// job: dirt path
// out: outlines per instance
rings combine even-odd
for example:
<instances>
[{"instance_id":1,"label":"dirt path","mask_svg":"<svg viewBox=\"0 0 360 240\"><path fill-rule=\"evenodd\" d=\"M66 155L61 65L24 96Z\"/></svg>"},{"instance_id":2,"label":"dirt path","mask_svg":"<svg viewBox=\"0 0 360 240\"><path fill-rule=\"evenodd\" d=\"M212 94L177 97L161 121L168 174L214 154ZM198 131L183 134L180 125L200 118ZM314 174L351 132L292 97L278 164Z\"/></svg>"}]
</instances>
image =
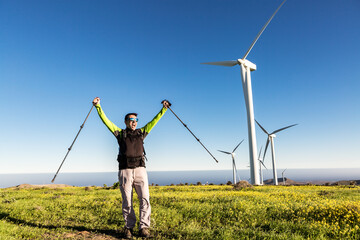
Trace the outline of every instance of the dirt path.
<instances>
[{"instance_id":1,"label":"dirt path","mask_svg":"<svg viewBox=\"0 0 360 240\"><path fill-rule=\"evenodd\" d=\"M26 184L22 184L14 187L10 187L10 188L23 189L40 188L49 188L54 189L59 188L72 187L74 186L63 184L48 184L36 185Z\"/></svg>"}]
</instances>

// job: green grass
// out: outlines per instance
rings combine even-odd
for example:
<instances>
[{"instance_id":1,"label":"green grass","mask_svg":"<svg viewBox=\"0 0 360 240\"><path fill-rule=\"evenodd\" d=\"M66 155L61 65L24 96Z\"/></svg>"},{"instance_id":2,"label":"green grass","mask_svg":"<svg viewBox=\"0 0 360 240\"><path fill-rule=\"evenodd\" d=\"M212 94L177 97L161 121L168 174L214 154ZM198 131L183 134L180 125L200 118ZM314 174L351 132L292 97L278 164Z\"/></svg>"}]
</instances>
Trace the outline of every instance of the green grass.
<instances>
[{"instance_id":1,"label":"green grass","mask_svg":"<svg viewBox=\"0 0 360 240\"><path fill-rule=\"evenodd\" d=\"M155 239L360 239L360 187L322 186L260 186L239 191L230 186L214 186L150 186L152 213L152 223L151 232ZM36 189L0 189L0 239L112 239L121 238L121 233L124 223L121 210L121 195L119 189L93 188L86 190L82 187L69 187L71 188L55 189L42 188ZM137 199L134 203L137 214L139 205Z\"/></svg>"}]
</instances>

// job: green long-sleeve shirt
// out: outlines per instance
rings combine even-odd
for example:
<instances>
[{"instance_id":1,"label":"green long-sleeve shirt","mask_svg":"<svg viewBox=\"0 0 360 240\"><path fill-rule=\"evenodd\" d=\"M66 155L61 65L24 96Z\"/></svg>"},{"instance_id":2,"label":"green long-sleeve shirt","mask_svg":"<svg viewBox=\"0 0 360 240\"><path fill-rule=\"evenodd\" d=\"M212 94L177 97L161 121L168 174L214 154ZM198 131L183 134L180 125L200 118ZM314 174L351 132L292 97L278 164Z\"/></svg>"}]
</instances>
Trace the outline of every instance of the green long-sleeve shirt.
<instances>
[{"instance_id":1,"label":"green long-sleeve shirt","mask_svg":"<svg viewBox=\"0 0 360 240\"><path fill-rule=\"evenodd\" d=\"M103 111L99 103L95 106L97 110L99 116L103 122L107 127L114 135L116 137L117 137L121 134L123 129L122 129L118 127L113 123L109 120ZM157 115L148 123L147 123L144 127L140 128L144 135L144 137L148 134L161 118L167 110L167 109L163 107Z\"/></svg>"}]
</instances>

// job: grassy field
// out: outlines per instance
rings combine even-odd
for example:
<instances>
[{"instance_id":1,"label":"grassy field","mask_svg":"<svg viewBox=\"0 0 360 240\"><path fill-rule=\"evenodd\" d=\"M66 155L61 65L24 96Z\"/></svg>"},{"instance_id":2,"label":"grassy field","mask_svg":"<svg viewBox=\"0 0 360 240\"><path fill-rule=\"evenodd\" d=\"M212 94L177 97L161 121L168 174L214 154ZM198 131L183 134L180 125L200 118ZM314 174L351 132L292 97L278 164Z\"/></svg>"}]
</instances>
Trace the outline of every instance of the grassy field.
<instances>
[{"instance_id":1,"label":"grassy field","mask_svg":"<svg viewBox=\"0 0 360 240\"><path fill-rule=\"evenodd\" d=\"M152 209L152 225L151 232L154 239L360 239L360 186L259 186L236 191L232 186L151 186L150 190ZM121 208L121 195L118 189L114 189L95 187L70 187L55 189L45 188L21 189L17 188L9 189L0 189L0 239L121 239L123 223ZM134 204L138 210L138 200Z\"/></svg>"}]
</instances>

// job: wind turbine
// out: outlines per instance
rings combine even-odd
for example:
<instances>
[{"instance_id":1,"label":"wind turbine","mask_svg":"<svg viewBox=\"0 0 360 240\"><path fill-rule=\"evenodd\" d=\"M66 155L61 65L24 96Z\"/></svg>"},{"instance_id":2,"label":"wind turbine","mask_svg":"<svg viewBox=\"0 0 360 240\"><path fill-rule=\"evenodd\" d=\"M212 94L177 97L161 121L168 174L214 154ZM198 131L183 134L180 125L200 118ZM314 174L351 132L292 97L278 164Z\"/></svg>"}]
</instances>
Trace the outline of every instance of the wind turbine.
<instances>
[{"instance_id":1,"label":"wind turbine","mask_svg":"<svg viewBox=\"0 0 360 240\"><path fill-rule=\"evenodd\" d=\"M224 151L220 150L217 150L223 153L228 154L232 156L232 160L233 176L233 184L235 185L237 183L236 180L236 171L235 156L235 152L236 150L239 146L244 140L242 140L234 149L231 153L229 152Z\"/></svg>"},{"instance_id":2,"label":"wind turbine","mask_svg":"<svg viewBox=\"0 0 360 240\"><path fill-rule=\"evenodd\" d=\"M253 101L251 81L251 76L250 72L256 70L256 65L246 59L246 58L259 38L275 15L281 7L285 2L287 0L284 0L272 15L266 23L259 32L242 59L227 61L213 62L201 63L204 64L215 65L231 67L236 65L240 65L241 69L242 82L244 95L247 114L248 133L249 141L250 172L251 180L252 184L256 185L260 184L258 167L257 154L257 150L256 139L254 118Z\"/></svg>"},{"instance_id":3,"label":"wind turbine","mask_svg":"<svg viewBox=\"0 0 360 240\"><path fill-rule=\"evenodd\" d=\"M264 162L262 158L261 157L261 153L262 149L261 147L258 157L258 161L261 163L259 164L260 170L259 169L260 177L260 184L263 185L263 177L262 166L266 167L264 168L267 169L267 168L264 164Z\"/></svg>"},{"instance_id":4,"label":"wind turbine","mask_svg":"<svg viewBox=\"0 0 360 240\"><path fill-rule=\"evenodd\" d=\"M282 174L283 185L287 185L286 184L285 180L286 181L284 178L284 172L288 169L285 169L282 173Z\"/></svg>"},{"instance_id":5,"label":"wind turbine","mask_svg":"<svg viewBox=\"0 0 360 240\"><path fill-rule=\"evenodd\" d=\"M269 142L271 142L272 158L273 172L274 184L277 185L278 185L277 173L276 170L275 153L274 142L274 138L276 137L275 133L277 133L286 129L294 126L299 124L294 124L280 129L276 130L271 133L269 133L255 120L258 125L268 136L267 140L263 157L263 161L265 159L265 155L269 144Z\"/></svg>"}]
</instances>

